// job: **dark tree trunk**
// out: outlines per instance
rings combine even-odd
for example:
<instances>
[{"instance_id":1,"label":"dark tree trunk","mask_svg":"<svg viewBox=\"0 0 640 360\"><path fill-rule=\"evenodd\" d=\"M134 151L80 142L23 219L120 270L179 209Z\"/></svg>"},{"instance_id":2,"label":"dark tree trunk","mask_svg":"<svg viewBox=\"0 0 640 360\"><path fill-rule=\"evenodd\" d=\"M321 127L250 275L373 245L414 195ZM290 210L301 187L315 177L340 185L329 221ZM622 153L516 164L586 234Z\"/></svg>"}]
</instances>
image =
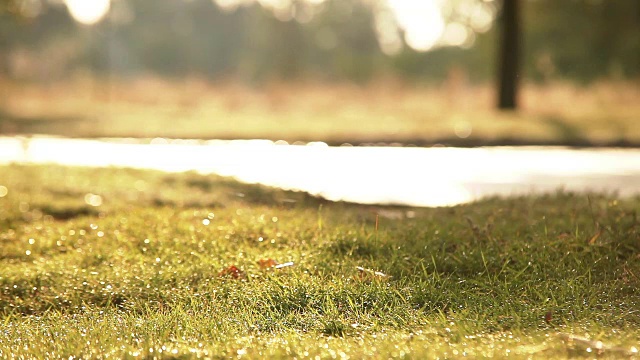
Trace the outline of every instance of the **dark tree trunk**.
<instances>
[{"instance_id":1,"label":"dark tree trunk","mask_svg":"<svg viewBox=\"0 0 640 360\"><path fill-rule=\"evenodd\" d=\"M503 7L500 22L501 30L500 49L498 65L499 82L498 89L498 108L508 110L517 108L518 76L520 56L520 23L519 12L520 0L503 0Z\"/></svg>"}]
</instances>

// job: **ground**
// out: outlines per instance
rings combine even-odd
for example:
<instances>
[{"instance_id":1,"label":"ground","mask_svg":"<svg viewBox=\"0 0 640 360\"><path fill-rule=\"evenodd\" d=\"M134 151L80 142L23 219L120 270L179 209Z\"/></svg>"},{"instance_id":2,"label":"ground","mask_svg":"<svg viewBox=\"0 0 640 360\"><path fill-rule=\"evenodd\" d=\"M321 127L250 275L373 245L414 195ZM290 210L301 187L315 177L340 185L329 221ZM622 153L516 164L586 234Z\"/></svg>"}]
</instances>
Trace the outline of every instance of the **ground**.
<instances>
[{"instance_id":1,"label":"ground","mask_svg":"<svg viewBox=\"0 0 640 360\"><path fill-rule=\"evenodd\" d=\"M389 81L360 86L344 84L300 83L273 84L256 87L243 86L236 83L208 83L195 79L170 82L156 79L120 80L79 79L74 81L37 85L0 82L0 134L40 133L76 137L106 137L228 139L262 138L289 141L323 141L332 145L374 143L428 145L442 144L461 146L496 145L515 145L640 146L640 129L637 125L640 108L640 87L631 82L598 83L583 87L560 83L523 85L520 110L516 112L499 112L495 110L493 86L446 82L441 86L418 86Z\"/></svg>"},{"instance_id":2,"label":"ground","mask_svg":"<svg viewBox=\"0 0 640 360\"><path fill-rule=\"evenodd\" d=\"M97 169L12 165L0 168L0 357L67 358L71 357L121 358L372 358L547 357L551 358L584 357L616 358L637 356L640 324L639 198L619 199L615 195L558 193L547 196L493 198L449 208L378 207L329 202L303 194L238 183L230 179L193 173L175 174L125 169Z\"/></svg>"}]
</instances>

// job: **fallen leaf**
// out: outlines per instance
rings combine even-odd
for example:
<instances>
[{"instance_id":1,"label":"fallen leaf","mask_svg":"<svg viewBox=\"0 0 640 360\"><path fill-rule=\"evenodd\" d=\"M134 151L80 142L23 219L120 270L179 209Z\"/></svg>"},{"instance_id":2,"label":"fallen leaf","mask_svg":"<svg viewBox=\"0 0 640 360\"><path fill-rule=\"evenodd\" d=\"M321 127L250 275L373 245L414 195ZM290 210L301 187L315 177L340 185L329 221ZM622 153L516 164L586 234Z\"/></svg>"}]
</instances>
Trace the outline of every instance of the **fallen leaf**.
<instances>
[{"instance_id":1,"label":"fallen leaf","mask_svg":"<svg viewBox=\"0 0 640 360\"><path fill-rule=\"evenodd\" d=\"M596 234L591 237L588 243L591 245L593 245L598 239L601 235L603 231L602 229L599 229Z\"/></svg>"},{"instance_id":2,"label":"fallen leaf","mask_svg":"<svg viewBox=\"0 0 640 360\"><path fill-rule=\"evenodd\" d=\"M243 272L234 265L230 265L230 266L226 268L219 272L218 276L221 277L230 277L234 279L238 279L242 277L244 277L244 272Z\"/></svg>"},{"instance_id":3,"label":"fallen leaf","mask_svg":"<svg viewBox=\"0 0 640 360\"><path fill-rule=\"evenodd\" d=\"M261 269L266 269L274 267L278 265L278 262L275 260L270 258L268 259L262 259L258 260L258 263Z\"/></svg>"}]
</instances>

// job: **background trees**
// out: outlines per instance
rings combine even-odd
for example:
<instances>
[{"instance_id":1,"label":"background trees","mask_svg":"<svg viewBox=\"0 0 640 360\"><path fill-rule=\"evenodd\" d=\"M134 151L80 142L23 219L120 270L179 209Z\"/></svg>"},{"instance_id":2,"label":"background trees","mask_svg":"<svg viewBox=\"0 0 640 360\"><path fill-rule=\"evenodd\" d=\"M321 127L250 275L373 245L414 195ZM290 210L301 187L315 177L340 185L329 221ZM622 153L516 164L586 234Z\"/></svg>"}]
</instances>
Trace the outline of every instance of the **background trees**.
<instances>
[{"instance_id":1,"label":"background trees","mask_svg":"<svg viewBox=\"0 0 640 360\"><path fill-rule=\"evenodd\" d=\"M380 43L379 15L384 1L360 0L292 1L290 8L277 11L252 3L234 8L222 7L210 0L114 0L109 16L94 26L80 25L73 21L62 2L41 0L1 0L0 5L0 69L4 77L35 81L60 78L79 71L120 76L151 74L170 77L197 76L212 80L230 78L253 83L276 79L311 78L328 81L339 80L365 82L377 77L400 77L408 81L438 83L446 79L452 67L463 71L471 82L485 82L494 79L500 40L498 26L481 29L474 23L473 6L487 6L499 14L502 1L454 0L445 3L443 14L447 21L461 24L469 33L466 41L455 46L440 46L425 52L416 51L403 42L393 51L388 51ZM638 77L640 73L640 3L634 0L602 1L504 0L504 20L512 18L518 3L521 9L521 51L503 50L503 67L511 76L503 76L505 89L512 89L515 70L508 66L519 62L508 57L521 53L518 79L545 81L558 78L587 83L604 77ZM513 89L503 93L501 104L507 107L514 106ZM506 31L507 44L518 45L516 32Z\"/></svg>"},{"instance_id":2,"label":"background trees","mask_svg":"<svg viewBox=\"0 0 640 360\"><path fill-rule=\"evenodd\" d=\"M498 107L501 109L515 109L517 106L517 96L519 72L520 68L521 36L520 9L520 0L503 0L502 9L502 15L499 19L501 29L499 51L498 72L499 76L498 93Z\"/></svg>"}]
</instances>

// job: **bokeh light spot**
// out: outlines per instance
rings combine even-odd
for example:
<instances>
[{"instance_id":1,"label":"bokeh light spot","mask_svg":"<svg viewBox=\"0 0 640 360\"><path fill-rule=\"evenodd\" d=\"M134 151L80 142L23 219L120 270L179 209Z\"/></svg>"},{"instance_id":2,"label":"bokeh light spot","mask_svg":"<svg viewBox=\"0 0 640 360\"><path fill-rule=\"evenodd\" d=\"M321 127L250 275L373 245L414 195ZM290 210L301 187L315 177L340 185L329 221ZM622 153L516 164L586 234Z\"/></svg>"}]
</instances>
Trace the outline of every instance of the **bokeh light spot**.
<instances>
[{"instance_id":1,"label":"bokeh light spot","mask_svg":"<svg viewBox=\"0 0 640 360\"><path fill-rule=\"evenodd\" d=\"M110 0L64 0L65 3L72 17L78 22L87 25L92 25L100 21L108 12L110 8L111 2Z\"/></svg>"},{"instance_id":2,"label":"bokeh light spot","mask_svg":"<svg viewBox=\"0 0 640 360\"><path fill-rule=\"evenodd\" d=\"M91 206L97 207L101 205L102 205L103 201L101 196L95 194L89 193L84 196L85 203Z\"/></svg>"},{"instance_id":3,"label":"bokeh light spot","mask_svg":"<svg viewBox=\"0 0 640 360\"><path fill-rule=\"evenodd\" d=\"M464 25L460 23L454 22L447 25L444 32L442 37L442 41L447 45L454 46L463 46L469 39L471 35L471 31Z\"/></svg>"},{"instance_id":4,"label":"bokeh light spot","mask_svg":"<svg viewBox=\"0 0 640 360\"><path fill-rule=\"evenodd\" d=\"M462 138L467 138L471 135L472 131L472 125L467 121L458 121L454 126L454 132L457 137Z\"/></svg>"},{"instance_id":5,"label":"bokeh light spot","mask_svg":"<svg viewBox=\"0 0 640 360\"><path fill-rule=\"evenodd\" d=\"M411 0L389 0L389 3L394 10L399 24L405 31L405 41L409 46L418 51L427 51L433 48L437 44L445 30L445 22L440 9L436 1L432 0L415 1Z\"/></svg>"}]
</instances>

